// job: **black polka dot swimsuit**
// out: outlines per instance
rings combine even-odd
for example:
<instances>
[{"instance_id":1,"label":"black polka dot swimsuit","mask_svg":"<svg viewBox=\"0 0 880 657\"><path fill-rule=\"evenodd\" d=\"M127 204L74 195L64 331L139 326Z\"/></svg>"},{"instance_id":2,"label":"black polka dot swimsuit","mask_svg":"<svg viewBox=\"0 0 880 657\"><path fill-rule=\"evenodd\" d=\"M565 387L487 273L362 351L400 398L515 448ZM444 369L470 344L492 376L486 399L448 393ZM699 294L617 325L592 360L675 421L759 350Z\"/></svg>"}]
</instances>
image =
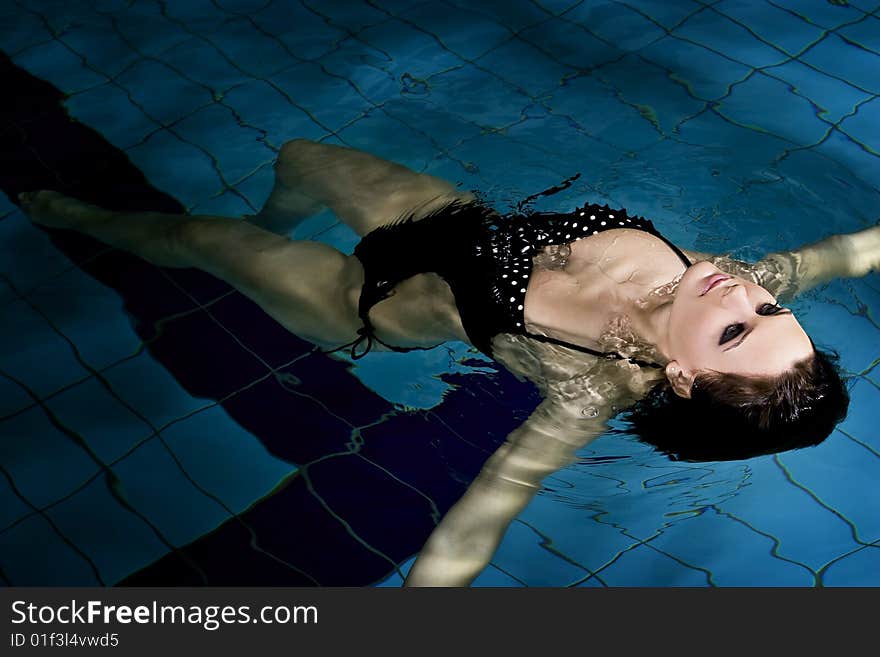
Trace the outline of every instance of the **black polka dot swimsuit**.
<instances>
[{"instance_id":1,"label":"black polka dot swimsuit","mask_svg":"<svg viewBox=\"0 0 880 657\"><path fill-rule=\"evenodd\" d=\"M567 244L616 227L643 230L660 238L672 248L686 266L691 264L683 253L656 231L651 221L603 206L587 205L568 214L550 213L502 215L483 205L455 202L420 220L407 219L376 229L364 237L353 251L363 265L365 277L359 303L359 315L364 324L357 340L350 344L353 357L357 358L369 351L373 340L378 341L368 315L372 306L388 297L398 283L420 273L435 272L450 285L465 330L472 344L491 357L491 338L501 333L519 334L600 356L620 358L617 354L601 352L544 336L537 336L526 331L523 313L533 257L548 245ZM390 349L403 352L407 349L386 345Z\"/></svg>"}]
</instances>

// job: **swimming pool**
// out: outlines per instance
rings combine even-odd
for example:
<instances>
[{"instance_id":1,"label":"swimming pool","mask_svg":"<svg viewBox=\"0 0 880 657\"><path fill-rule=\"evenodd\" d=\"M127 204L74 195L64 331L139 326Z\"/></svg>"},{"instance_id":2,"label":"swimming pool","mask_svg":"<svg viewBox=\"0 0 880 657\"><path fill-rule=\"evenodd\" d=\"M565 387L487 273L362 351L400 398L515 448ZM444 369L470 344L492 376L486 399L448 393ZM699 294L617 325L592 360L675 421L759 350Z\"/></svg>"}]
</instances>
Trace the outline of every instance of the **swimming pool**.
<instances>
[{"instance_id":1,"label":"swimming pool","mask_svg":"<svg viewBox=\"0 0 880 657\"><path fill-rule=\"evenodd\" d=\"M268 194L276 150L287 138L304 137L355 146L476 190L503 209L578 172L574 186L544 201L547 208L568 209L585 201L605 203L651 217L670 239L686 248L752 257L877 223L880 194L880 1L478 2L213 0L76 2L15 0L0 6L0 51L6 54L3 191L51 187L110 205L233 215L253 213ZM6 584L399 585L431 528L468 485L487 456L539 401L534 390L460 344L409 354L373 354L357 364L316 353L232 290L197 272L159 269L86 240L37 230L4 195L0 199L0 301L4 305L0 353L0 575ZM849 418L820 447L740 462L697 464L675 463L625 435L607 435L580 451L578 462L545 480L545 488L512 525L477 586L825 586L880 585L880 434L877 430L880 280L876 275L817 288L793 305L817 344L836 348L852 381ZM298 228L295 237L318 239L350 252L357 237L326 212Z\"/></svg>"}]
</instances>

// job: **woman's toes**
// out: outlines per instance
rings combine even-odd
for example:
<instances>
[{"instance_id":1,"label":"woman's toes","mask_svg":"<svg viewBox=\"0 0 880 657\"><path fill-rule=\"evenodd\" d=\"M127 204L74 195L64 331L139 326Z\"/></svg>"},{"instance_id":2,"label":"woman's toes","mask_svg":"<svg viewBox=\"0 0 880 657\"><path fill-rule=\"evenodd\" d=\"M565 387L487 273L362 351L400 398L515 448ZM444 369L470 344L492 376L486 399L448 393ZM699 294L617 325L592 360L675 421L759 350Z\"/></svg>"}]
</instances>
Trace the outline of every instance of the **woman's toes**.
<instances>
[{"instance_id":1,"label":"woman's toes","mask_svg":"<svg viewBox=\"0 0 880 657\"><path fill-rule=\"evenodd\" d=\"M27 213L34 222L43 225L54 227L64 227L69 224L65 219L65 199L77 203L74 199L69 199L63 194L50 190L40 190L38 191L24 192L18 195L23 211Z\"/></svg>"}]
</instances>

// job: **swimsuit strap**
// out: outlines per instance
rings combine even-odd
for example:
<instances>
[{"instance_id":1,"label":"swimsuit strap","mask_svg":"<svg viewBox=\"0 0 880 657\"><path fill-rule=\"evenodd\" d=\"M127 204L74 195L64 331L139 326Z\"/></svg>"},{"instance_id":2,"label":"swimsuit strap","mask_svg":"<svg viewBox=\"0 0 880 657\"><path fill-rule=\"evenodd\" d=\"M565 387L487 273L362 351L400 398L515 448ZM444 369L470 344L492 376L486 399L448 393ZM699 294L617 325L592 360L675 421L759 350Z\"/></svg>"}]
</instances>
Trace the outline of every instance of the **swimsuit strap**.
<instances>
[{"instance_id":1,"label":"swimsuit strap","mask_svg":"<svg viewBox=\"0 0 880 657\"><path fill-rule=\"evenodd\" d=\"M663 368L661 364L646 361L633 357L627 357L615 352L601 352L584 346L571 343L558 339L546 336L525 332L524 335L529 338L542 342L548 343L599 357L609 359L626 360L640 366L658 368Z\"/></svg>"},{"instance_id":2,"label":"swimsuit strap","mask_svg":"<svg viewBox=\"0 0 880 657\"><path fill-rule=\"evenodd\" d=\"M658 231L656 229L651 222L651 234L659 238L669 246L687 268L693 264L683 252L673 243Z\"/></svg>"}]
</instances>

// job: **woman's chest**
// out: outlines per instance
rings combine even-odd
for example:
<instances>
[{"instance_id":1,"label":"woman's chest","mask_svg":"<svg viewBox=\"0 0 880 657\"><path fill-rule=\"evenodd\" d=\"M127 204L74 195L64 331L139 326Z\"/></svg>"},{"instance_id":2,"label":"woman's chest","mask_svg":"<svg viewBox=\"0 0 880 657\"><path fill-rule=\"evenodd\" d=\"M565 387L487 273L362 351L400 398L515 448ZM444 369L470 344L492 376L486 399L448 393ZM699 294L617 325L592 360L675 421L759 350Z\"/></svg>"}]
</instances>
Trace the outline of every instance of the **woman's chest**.
<instances>
[{"instance_id":1,"label":"woman's chest","mask_svg":"<svg viewBox=\"0 0 880 657\"><path fill-rule=\"evenodd\" d=\"M676 278L685 270L685 265L675 251L659 237L643 231L628 229L613 229L570 244L571 251L560 267L554 268L535 267L526 296L525 317L528 324L571 336L579 336L597 342L605 329L617 318L632 312L650 292Z\"/></svg>"}]
</instances>

